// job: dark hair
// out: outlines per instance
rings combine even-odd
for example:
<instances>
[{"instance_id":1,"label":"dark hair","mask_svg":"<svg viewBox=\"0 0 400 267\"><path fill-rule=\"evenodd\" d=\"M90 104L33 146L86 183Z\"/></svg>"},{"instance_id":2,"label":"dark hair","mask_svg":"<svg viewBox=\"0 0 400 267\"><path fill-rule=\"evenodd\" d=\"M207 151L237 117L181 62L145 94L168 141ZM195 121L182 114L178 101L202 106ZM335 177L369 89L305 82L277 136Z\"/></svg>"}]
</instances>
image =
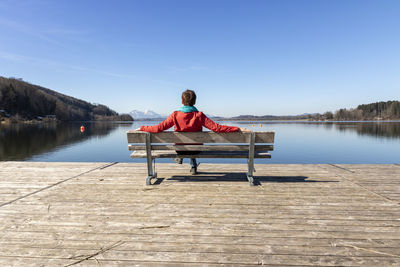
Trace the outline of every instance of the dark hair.
<instances>
[{"instance_id":1,"label":"dark hair","mask_svg":"<svg viewBox=\"0 0 400 267\"><path fill-rule=\"evenodd\" d=\"M196 102L196 95L194 91L190 90L187 90L182 93L182 104L186 106L194 106Z\"/></svg>"}]
</instances>

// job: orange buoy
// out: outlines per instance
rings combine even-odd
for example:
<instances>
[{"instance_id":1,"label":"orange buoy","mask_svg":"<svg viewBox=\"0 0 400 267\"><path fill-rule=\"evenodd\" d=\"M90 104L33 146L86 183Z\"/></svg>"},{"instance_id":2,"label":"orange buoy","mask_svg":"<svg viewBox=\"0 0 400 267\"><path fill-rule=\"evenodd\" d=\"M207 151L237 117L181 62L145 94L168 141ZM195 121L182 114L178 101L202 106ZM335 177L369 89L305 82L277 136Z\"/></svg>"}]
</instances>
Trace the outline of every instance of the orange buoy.
<instances>
[{"instance_id":1,"label":"orange buoy","mask_svg":"<svg viewBox=\"0 0 400 267\"><path fill-rule=\"evenodd\" d=\"M81 132L84 132L85 131L85 127L83 126L81 126L80 129Z\"/></svg>"}]
</instances>

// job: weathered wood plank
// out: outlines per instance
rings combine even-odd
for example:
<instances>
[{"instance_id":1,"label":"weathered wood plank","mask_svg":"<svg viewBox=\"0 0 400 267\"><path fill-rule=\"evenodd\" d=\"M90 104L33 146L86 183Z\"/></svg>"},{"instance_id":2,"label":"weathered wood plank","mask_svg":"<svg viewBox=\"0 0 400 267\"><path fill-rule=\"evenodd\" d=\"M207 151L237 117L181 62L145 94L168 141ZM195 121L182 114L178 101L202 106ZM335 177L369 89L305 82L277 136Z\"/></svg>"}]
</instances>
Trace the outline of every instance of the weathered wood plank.
<instances>
[{"instance_id":1,"label":"weathered wood plank","mask_svg":"<svg viewBox=\"0 0 400 267\"><path fill-rule=\"evenodd\" d=\"M187 151L249 151L249 145L152 145L152 150L166 150ZM255 145L255 151L273 151L273 145ZM128 149L131 151L138 150L144 150L146 149L145 145L128 145Z\"/></svg>"},{"instance_id":2,"label":"weathered wood plank","mask_svg":"<svg viewBox=\"0 0 400 267\"><path fill-rule=\"evenodd\" d=\"M362 217L361 219L344 216L337 218L334 216L325 216L321 215L316 218L312 217L291 215L291 216L272 217L260 216L256 217L236 216L216 216L213 214L198 214L192 213L187 215L175 214L169 216L168 222L172 224L186 223L201 224L213 223L218 225L223 224L240 224L255 225L262 224L281 225L285 224L290 225L311 225L334 226L347 226L400 227L400 221L394 218L380 219L369 218ZM30 223L39 222L56 222L61 221L64 223L73 223L79 221L90 223L107 220L110 223L128 223L132 221L128 212L124 213L111 213L103 214L91 213L71 214L67 217L60 214L55 214L55 210L46 214L41 213L29 214ZM138 221L144 221L162 224L169 213L165 212L158 216L155 216L150 213L144 214L132 213ZM4 220L15 220L19 218L18 214L13 215L9 214L5 217L2 216Z\"/></svg>"},{"instance_id":3,"label":"weathered wood plank","mask_svg":"<svg viewBox=\"0 0 400 267\"><path fill-rule=\"evenodd\" d=\"M319 218L319 216L326 216L330 215L335 218L339 216L347 218L358 218L360 217L372 219L379 219L381 215L388 220L398 219L400 215L399 211L393 208L385 209L377 207L360 206L356 208L354 207L346 210L344 206L314 205L272 205L264 208L260 205L250 210L246 208L246 205L236 205L206 204L200 205L192 204L172 203L164 205L150 203L148 204L136 203L124 203L118 202L107 204L95 202L82 205L82 203L62 203L62 205L44 202L39 205L19 205L19 210L25 214L30 212L37 207L43 212L52 213L51 211L58 212L65 210L73 205L73 212L79 213L89 209L86 214L97 213L116 215L119 214L128 214L130 209L132 215L153 217L157 214L164 216L168 215L169 210L171 215L182 216L185 214L192 216L198 215L203 217L216 216L230 217L239 214L245 218L259 218L264 216L266 218L285 218L292 214L294 218L301 216L308 218ZM273 213L274 210L280 210L279 214ZM142 208L146 210L145 212L139 210ZM263 215L267 213L272 215Z\"/></svg>"},{"instance_id":4,"label":"weathered wood plank","mask_svg":"<svg viewBox=\"0 0 400 267\"><path fill-rule=\"evenodd\" d=\"M0 266L26 266L24 267L31 266L66 266L70 264L72 264L77 261L75 260L67 259L63 258L45 257L41 257L29 256L21 255L17 257L13 256L0 255ZM99 263L95 262L98 266Z\"/></svg>"},{"instance_id":5,"label":"weathered wood plank","mask_svg":"<svg viewBox=\"0 0 400 267\"><path fill-rule=\"evenodd\" d=\"M248 152L243 151L232 152L234 151L204 151L197 153L189 155L185 154L186 155L178 154L174 151L157 151L151 150L152 158L188 158L192 157L197 158L248 158ZM138 150L131 153L131 158L146 158L147 154L146 151ZM271 158L271 154L266 152L255 152L254 155L255 158Z\"/></svg>"},{"instance_id":6,"label":"weathered wood plank","mask_svg":"<svg viewBox=\"0 0 400 267\"><path fill-rule=\"evenodd\" d=\"M369 257L357 256L353 256L335 255L335 250L340 250L340 248L332 248L330 253L327 251L322 254L303 255L258 253L252 254L228 252L213 253L209 253L158 251L126 251L113 249L97 255L98 260L105 260L112 261L124 259L124 261L143 262L149 261L187 263L201 263L206 264L210 263L239 264L255 264L264 265L264 263L270 264L281 265L283 261L288 265L302 265L347 266L390 266L398 263L398 259L394 257L370 256ZM28 256L47 259L51 257L58 259L72 259L79 260L89 255L94 254L100 250L88 250L78 251L70 249L33 249L18 251L5 248L3 253L0 250L0 256L12 256L16 257L23 256ZM268 252L268 247L265 247L265 251Z\"/></svg>"},{"instance_id":7,"label":"weathered wood plank","mask_svg":"<svg viewBox=\"0 0 400 267\"><path fill-rule=\"evenodd\" d=\"M377 257L382 256L378 253L374 253L371 248L368 250L358 250L352 247L354 245L344 242L328 243L324 246L316 246L310 245L306 247L301 251L298 250L297 246L277 245L251 244L243 244L239 245L229 244L200 243L160 242L144 242L120 241L124 243L112 250L115 252L138 252L143 251L150 252L154 251L163 252L176 252L199 253L203 253L207 255L211 253L225 253L254 255L258 254L269 255L319 255L334 256L357 257L369 257L373 256ZM69 251L70 254L77 250L85 255L89 255L95 251L113 245L113 241L99 242L91 242L85 241L81 243L73 242L54 242L50 243L41 241L27 245L23 245L20 243L9 243L6 250L2 251L0 247L0 253L15 255L11 250L32 251L36 251L39 249L47 250L49 254L56 251L60 251L60 257L62 252ZM381 248L376 248L377 252L385 253L394 255L398 252L397 248Z\"/></svg>"},{"instance_id":8,"label":"weathered wood plank","mask_svg":"<svg viewBox=\"0 0 400 267\"><path fill-rule=\"evenodd\" d=\"M81 233L75 232L75 233L55 236L47 232L21 232L13 234L13 237L7 237L7 241L0 241L1 244L19 244L22 246L28 246L42 244L47 245L54 244L60 246L65 246L69 247L76 246L86 246L95 245L100 246L116 240L125 240L125 242L133 242L162 243L166 244L171 243L200 244L237 245L243 244L246 245L261 245L278 246L282 245L287 246L303 246L326 247L330 247L341 242L351 245L367 248L399 248L400 240L391 239L379 240L355 239L345 238L339 239L333 238L305 237L271 237L267 239L263 237L251 236L244 236L236 238L229 236L190 235L178 235L130 234L112 234L108 233L103 236L101 232Z\"/></svg>"},{"instance_id":9,"label":"weathered wood plank","mask_svg":"<svg viewBox=\"0 0 400 267\"><path fill-rule=\"evenodd\" d=\"M151 135L151 142L154 143L249 143L249 139L250 133L235 132L231 133L200 132L177 132L165 131L167 132L153 133ZM128 143L144 143L146 133L130 130L127 134ZM274 143L274 132L256 132L256 136L255 143Z\"/></svg>"}]
</instances>

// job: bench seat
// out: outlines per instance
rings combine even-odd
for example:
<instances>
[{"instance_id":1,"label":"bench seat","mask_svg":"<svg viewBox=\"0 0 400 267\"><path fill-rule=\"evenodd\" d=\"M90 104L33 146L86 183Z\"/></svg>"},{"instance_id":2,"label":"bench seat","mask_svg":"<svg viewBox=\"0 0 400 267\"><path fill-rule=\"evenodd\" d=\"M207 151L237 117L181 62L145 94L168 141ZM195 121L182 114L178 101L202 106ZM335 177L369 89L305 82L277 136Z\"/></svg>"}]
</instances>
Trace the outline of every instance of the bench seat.
<instances>
[{"instance_id":1,"label":"bench seat","mask_svg":"<svg viewBox=\"0 0 400 267\"><path fill-rule=\"evenodd\" d=\"M248 151L201 151L195 154L178 154L174 151L167 151L169 150L162 151L152 150L151 155L153 159L156 158L248 158L249 156ZM147 152L138 150L131 153L131 158L147 158ZM254 158L271 158L271 154L267 152L260 152L256 151L254 154Z\"/></svg>"}]
</instances>

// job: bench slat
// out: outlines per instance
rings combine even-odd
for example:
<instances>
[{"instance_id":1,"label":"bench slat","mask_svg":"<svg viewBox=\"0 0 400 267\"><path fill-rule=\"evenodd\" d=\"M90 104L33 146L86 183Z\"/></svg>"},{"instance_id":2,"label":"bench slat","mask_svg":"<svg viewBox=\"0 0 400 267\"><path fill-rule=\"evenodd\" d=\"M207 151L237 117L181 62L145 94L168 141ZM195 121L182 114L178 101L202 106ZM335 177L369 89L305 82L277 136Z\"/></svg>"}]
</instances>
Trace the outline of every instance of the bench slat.
<instances>
[{"instance_id":1,"label":"bench slat","mask_svg":"<svg viewBox=\"0 0 400 267\"><path fill-rule=\"evenodd\" d=\"M169 150L190 151L249 151L249 145L152 145L152 150ZM255 145L255 151L273 151L273 145ZM129 145L129 150L133 151L138 150L145 150L147 146L143 145Z\"/></svg>"},{"instance_id":2,"label":"bench slat","mask_svg":"<svg viewBox=\"0 0 400 267\"><path fill-rule=\"evenodd\" d=\"M249 143L250 133L244 133L240 132L228 133L202 132L176 132L166 131L168 132L152 133L151 136L151 143ZM127 134L128 143L144 143L146 133L138 131L130 130ZM256 136L255 143L274 143L274 132L255 132Z\"/></svg>"},{"instance_id":3,"label":"bench slat","mask_svg":"<svg viewBox=\"0 0 400 267\"><path fill-rule=\"evenodd\" d=\"M204 151L197 154L187 155L180 155L173 151L152 151L152 158L192 158L190 157L199 158L248 158L248 152L244 151L243 152L235 151L237 152L215 151ZM131 158L146 158L146 151L141 150L137 150L131 154ZM267 152L255 152L254 158L271 158L271 154Z\"/></svg>"}]
</instances>

